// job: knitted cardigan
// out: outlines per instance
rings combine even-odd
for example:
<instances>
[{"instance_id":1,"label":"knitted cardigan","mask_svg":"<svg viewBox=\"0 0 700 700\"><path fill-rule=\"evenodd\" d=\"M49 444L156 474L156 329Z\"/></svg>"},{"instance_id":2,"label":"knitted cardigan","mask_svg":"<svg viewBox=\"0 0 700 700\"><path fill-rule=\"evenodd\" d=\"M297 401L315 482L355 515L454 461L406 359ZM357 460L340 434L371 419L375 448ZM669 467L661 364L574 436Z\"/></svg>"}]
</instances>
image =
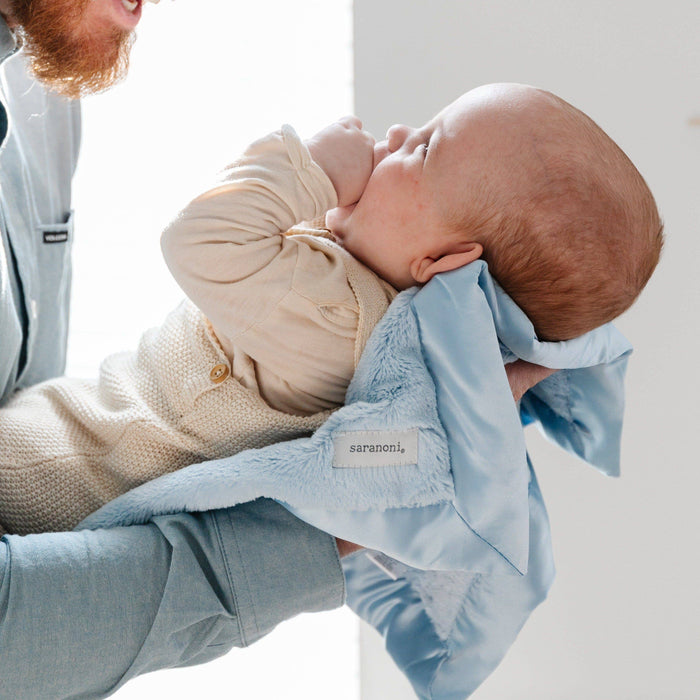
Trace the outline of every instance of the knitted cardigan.
<instances>
[{"instance_id":1,"label":"knitted cardigan","mask_svg":"<svg viewBox=\"0 0 700 700\"><path fill-rule=\"evenodd\" d=\"M117 496L145 482L188 465L311 434L329 417L330 410L307 416L292 415L272 408L256 393L243 386L231 376L231 364L202 313L186 300L168 316L162 325L144 333L135 352L111 355L103 362L96 382L61 377L19 392L0 413L0 530L18 534L71 529L83 518ZM342 257L359 309L354 365L358 361L372 330L386 310L393 295L384 282L334 242L316 237L317 241ZM311 230L299 228L293 231L307 237Z\"/></svg>"}]
</instances>

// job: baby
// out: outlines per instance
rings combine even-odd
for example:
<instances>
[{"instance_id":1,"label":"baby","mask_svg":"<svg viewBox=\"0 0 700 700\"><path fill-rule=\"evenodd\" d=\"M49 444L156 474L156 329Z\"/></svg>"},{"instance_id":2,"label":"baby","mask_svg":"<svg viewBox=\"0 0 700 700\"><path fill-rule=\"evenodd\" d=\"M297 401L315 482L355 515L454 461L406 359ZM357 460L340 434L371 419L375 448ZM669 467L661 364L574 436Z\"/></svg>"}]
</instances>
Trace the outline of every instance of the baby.
<instances>
[{"instance_id":1,"label":"baby","mask_svg":"<svg viewBox=\"0 0 700 700\"><path fill-rule=\"evenodd\" d=\"M550 93L523 85L499 84L471 90L418 130L396 125L377 144L355 118L345 118L303 144L289 126L253 144L213 187L189 204L163 234L163 251L172 272L190 299L169 315L163 325L144 334L136 352L106 358L97 383L60 378L18 393L0 414L0 529L17 534L71 528L99 506L134 486L180 467L311 433L341 402L365 342L398 290L427 283L433 276L483 257L502 286L530 316L541 339L556 340L573 338L619 315L635 300L658 262L663 230L652 196L639 173L619 148L585 115ZM326 214L326 233L290 227Z\"/></svg>"},{"instance_id":2,"label":"baby","mask_svg":"<svg viewBox=\"0 0 700 700\"><path fill-rule=\"evenodd\" d=\"M419 130L394 125L374 150L374 169L357 205L331 210L326 219L328 228L344 247L398 289L427 282L434 274L455 268L481 256L488 262L491 273L531 319L541 340L563 340L575 337L617 317L630 306L645 285L657 263L662 245L662 226L653 197L643 179L626 156L598 126L577 109L550 93L523 85L503 84L483 86L462 96Z\"/></svg>"}]
</instances>

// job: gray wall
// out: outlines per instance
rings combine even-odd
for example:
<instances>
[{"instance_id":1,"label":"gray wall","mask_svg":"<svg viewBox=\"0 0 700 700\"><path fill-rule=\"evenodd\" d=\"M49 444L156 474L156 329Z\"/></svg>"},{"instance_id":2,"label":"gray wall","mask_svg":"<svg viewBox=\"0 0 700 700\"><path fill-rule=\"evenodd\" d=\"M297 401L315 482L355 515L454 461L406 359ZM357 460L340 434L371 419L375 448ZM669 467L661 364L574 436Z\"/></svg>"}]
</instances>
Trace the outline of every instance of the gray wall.
<instances>
[{"instance_id":1,"label":"gray wall","mask_svg":"<svg viewBox=\"0 0 700 700\"><path fill-rule=\"evenodd\" d=\"M418 126L459 94L476 85L497 81L525 82L550 89L587 112L621 145L646 177L656 197L666 224L667 244L662 263L639 302L618 323L636 347L630 366L621 480L608 480L547 444L535 432L528 439L551 519L558 576L549 599L533 616L504 662L474 696L476 700L538 699L595 700L688 700L700 698L700 586L698 501L700 493L699 425L700 277L700 10L697 0L671 0L662 4L634 1L490 0L355 0L355 111L378 137L395 121ZM401 700L413 696L377 651L378 641L366 628L363 632L363 699Z\"/></svg>"}]
</instances>

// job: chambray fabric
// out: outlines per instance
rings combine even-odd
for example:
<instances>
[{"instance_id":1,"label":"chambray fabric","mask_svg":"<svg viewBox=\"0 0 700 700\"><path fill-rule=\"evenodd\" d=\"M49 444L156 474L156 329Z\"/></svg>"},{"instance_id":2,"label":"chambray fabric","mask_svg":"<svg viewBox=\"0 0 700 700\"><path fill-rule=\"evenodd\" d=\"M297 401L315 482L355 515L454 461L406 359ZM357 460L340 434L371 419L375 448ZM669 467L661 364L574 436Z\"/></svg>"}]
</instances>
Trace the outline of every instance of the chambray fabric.
<instances>
[{"instance_id":1,"label":"chambray fabric","mask_svg":"<svg viewBox=\"0 0 700 700\"><path fill-rule=\"evenodd\" d=\"M307 526L274 501L262 500L227 510L157 518L148 525L107 530L6 537L0 540L0 699L23 700L107 697L134 676L158 669L203 663L254 642L283 620L305 611L313 612L341 605L345 594L335 542L324 533Z\"/></svg>"},{"instance_id":2,"label":"chambray fabric","mask_svg":"<svg viewBox=\"0 0 700 700\"><path fill-rule=\"evenodd\" d=\"M618 474L624 374L631 346L611 324L568 342L539 342L529 319L492 279L483 260L435 278L422 289L400 293L371 335L346 396L346 402L312 436L241 453L232 458L191 466L145 484L104 506L85 520L82 528L142 522L166 512L215 508L265 496L276 498L293 512L321 529L377 551L357 554L344 562L350 606L384 635L388 649L421 698L443 700L467 697L499 663L534 608L546 597L554 575L549 525L543 500L525 448L522 424L537 423L553 441L606 474ZM513 401L503 363L517 358L562 369L517 406ZM349 455L347 439L362 452ZM413 435L418 449L409 448Z\"/></svg>"},{"instance_id":3,"label":"chambray fabric","mask_svg":"<svg viewBox=\"0 0 700 700\"><path fill-rule=\"evenodd\" d=\"M71 272L70 255L73 237L71 206L71 180L76 166L80 140L80 108L78 102L64 99L43 89L26 74L23 55L16 53L15 38L0 18L0 59L3 78L0 88L0 265L0 402L15 390L60 374L64 371L70 295Z\"/></svg>"},{"instance_id":4,"label":"chambray fabric","mask_svg":"<svg viewBox=\"0 0 700 700\"><path fill-rule=\"evenodd\" d=\"M280 621L301 612L333 608L343 603L344 583L334 539L302 522L273 501L260 500L239 507L205 514L175 514L138 527L78 533L60 533L23 537L9 536L0 540L0 700L25 700L104 697L135 675L159 668L200 663L256 640ZM80 105L47 93L26 75L22 54L15 55L15 39L0 17L0 59L3 75L0 111L0 404L15 390L63 373L70 297L72 222L70 211L71 180L77 158L80 129Z\"/></svg>"}]
</instances>

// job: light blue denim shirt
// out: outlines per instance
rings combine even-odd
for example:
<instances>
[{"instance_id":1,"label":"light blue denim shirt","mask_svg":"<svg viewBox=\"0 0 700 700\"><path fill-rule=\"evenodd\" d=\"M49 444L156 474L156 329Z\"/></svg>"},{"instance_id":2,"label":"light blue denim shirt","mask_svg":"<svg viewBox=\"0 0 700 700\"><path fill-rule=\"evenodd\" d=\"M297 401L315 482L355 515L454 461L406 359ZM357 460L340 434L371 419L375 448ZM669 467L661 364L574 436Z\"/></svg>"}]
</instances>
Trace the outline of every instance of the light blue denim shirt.
<instances>
[{"instance_id":1,"label":"light blue denim shirt","mask_svg":"<svg viewBox=\"0 0 700 700\"><path fill-rule=\"evenodd\" d=\"M157 669L201 663L259 639L279 622L301 612L327 609L343 604L344 583L334 539L299 520L273 501L262 499L243 506L198 514L174 514L140 526L93 531L5 537L0 540L0 700L22 700L106 697L134 676ZM0 122L0 404L15 390L64 372L70 294L72 226L70 203L71 183L80 144L80 104L48 93L25 73L24 60L7 25L0 18L1 103Z\"/></svg>"},{"instance_id":2,"label":"light blue denim shirt","mask_svg":"<svg viewBox=\"0 0 700 700\"><path fill-rule=\"evenodd\" d=\"M80 138L80 104L46 91L26 75L24 56L16 51L15 37L0 19L0 53L2 81L0 92L0 224L2 239L0 250L0 400L4 400L14 390L60 374L64 371L70 297L71 266L70 251L73 236L71 209L71 181L77 161Z\"/></svg>"}]
</instances>

